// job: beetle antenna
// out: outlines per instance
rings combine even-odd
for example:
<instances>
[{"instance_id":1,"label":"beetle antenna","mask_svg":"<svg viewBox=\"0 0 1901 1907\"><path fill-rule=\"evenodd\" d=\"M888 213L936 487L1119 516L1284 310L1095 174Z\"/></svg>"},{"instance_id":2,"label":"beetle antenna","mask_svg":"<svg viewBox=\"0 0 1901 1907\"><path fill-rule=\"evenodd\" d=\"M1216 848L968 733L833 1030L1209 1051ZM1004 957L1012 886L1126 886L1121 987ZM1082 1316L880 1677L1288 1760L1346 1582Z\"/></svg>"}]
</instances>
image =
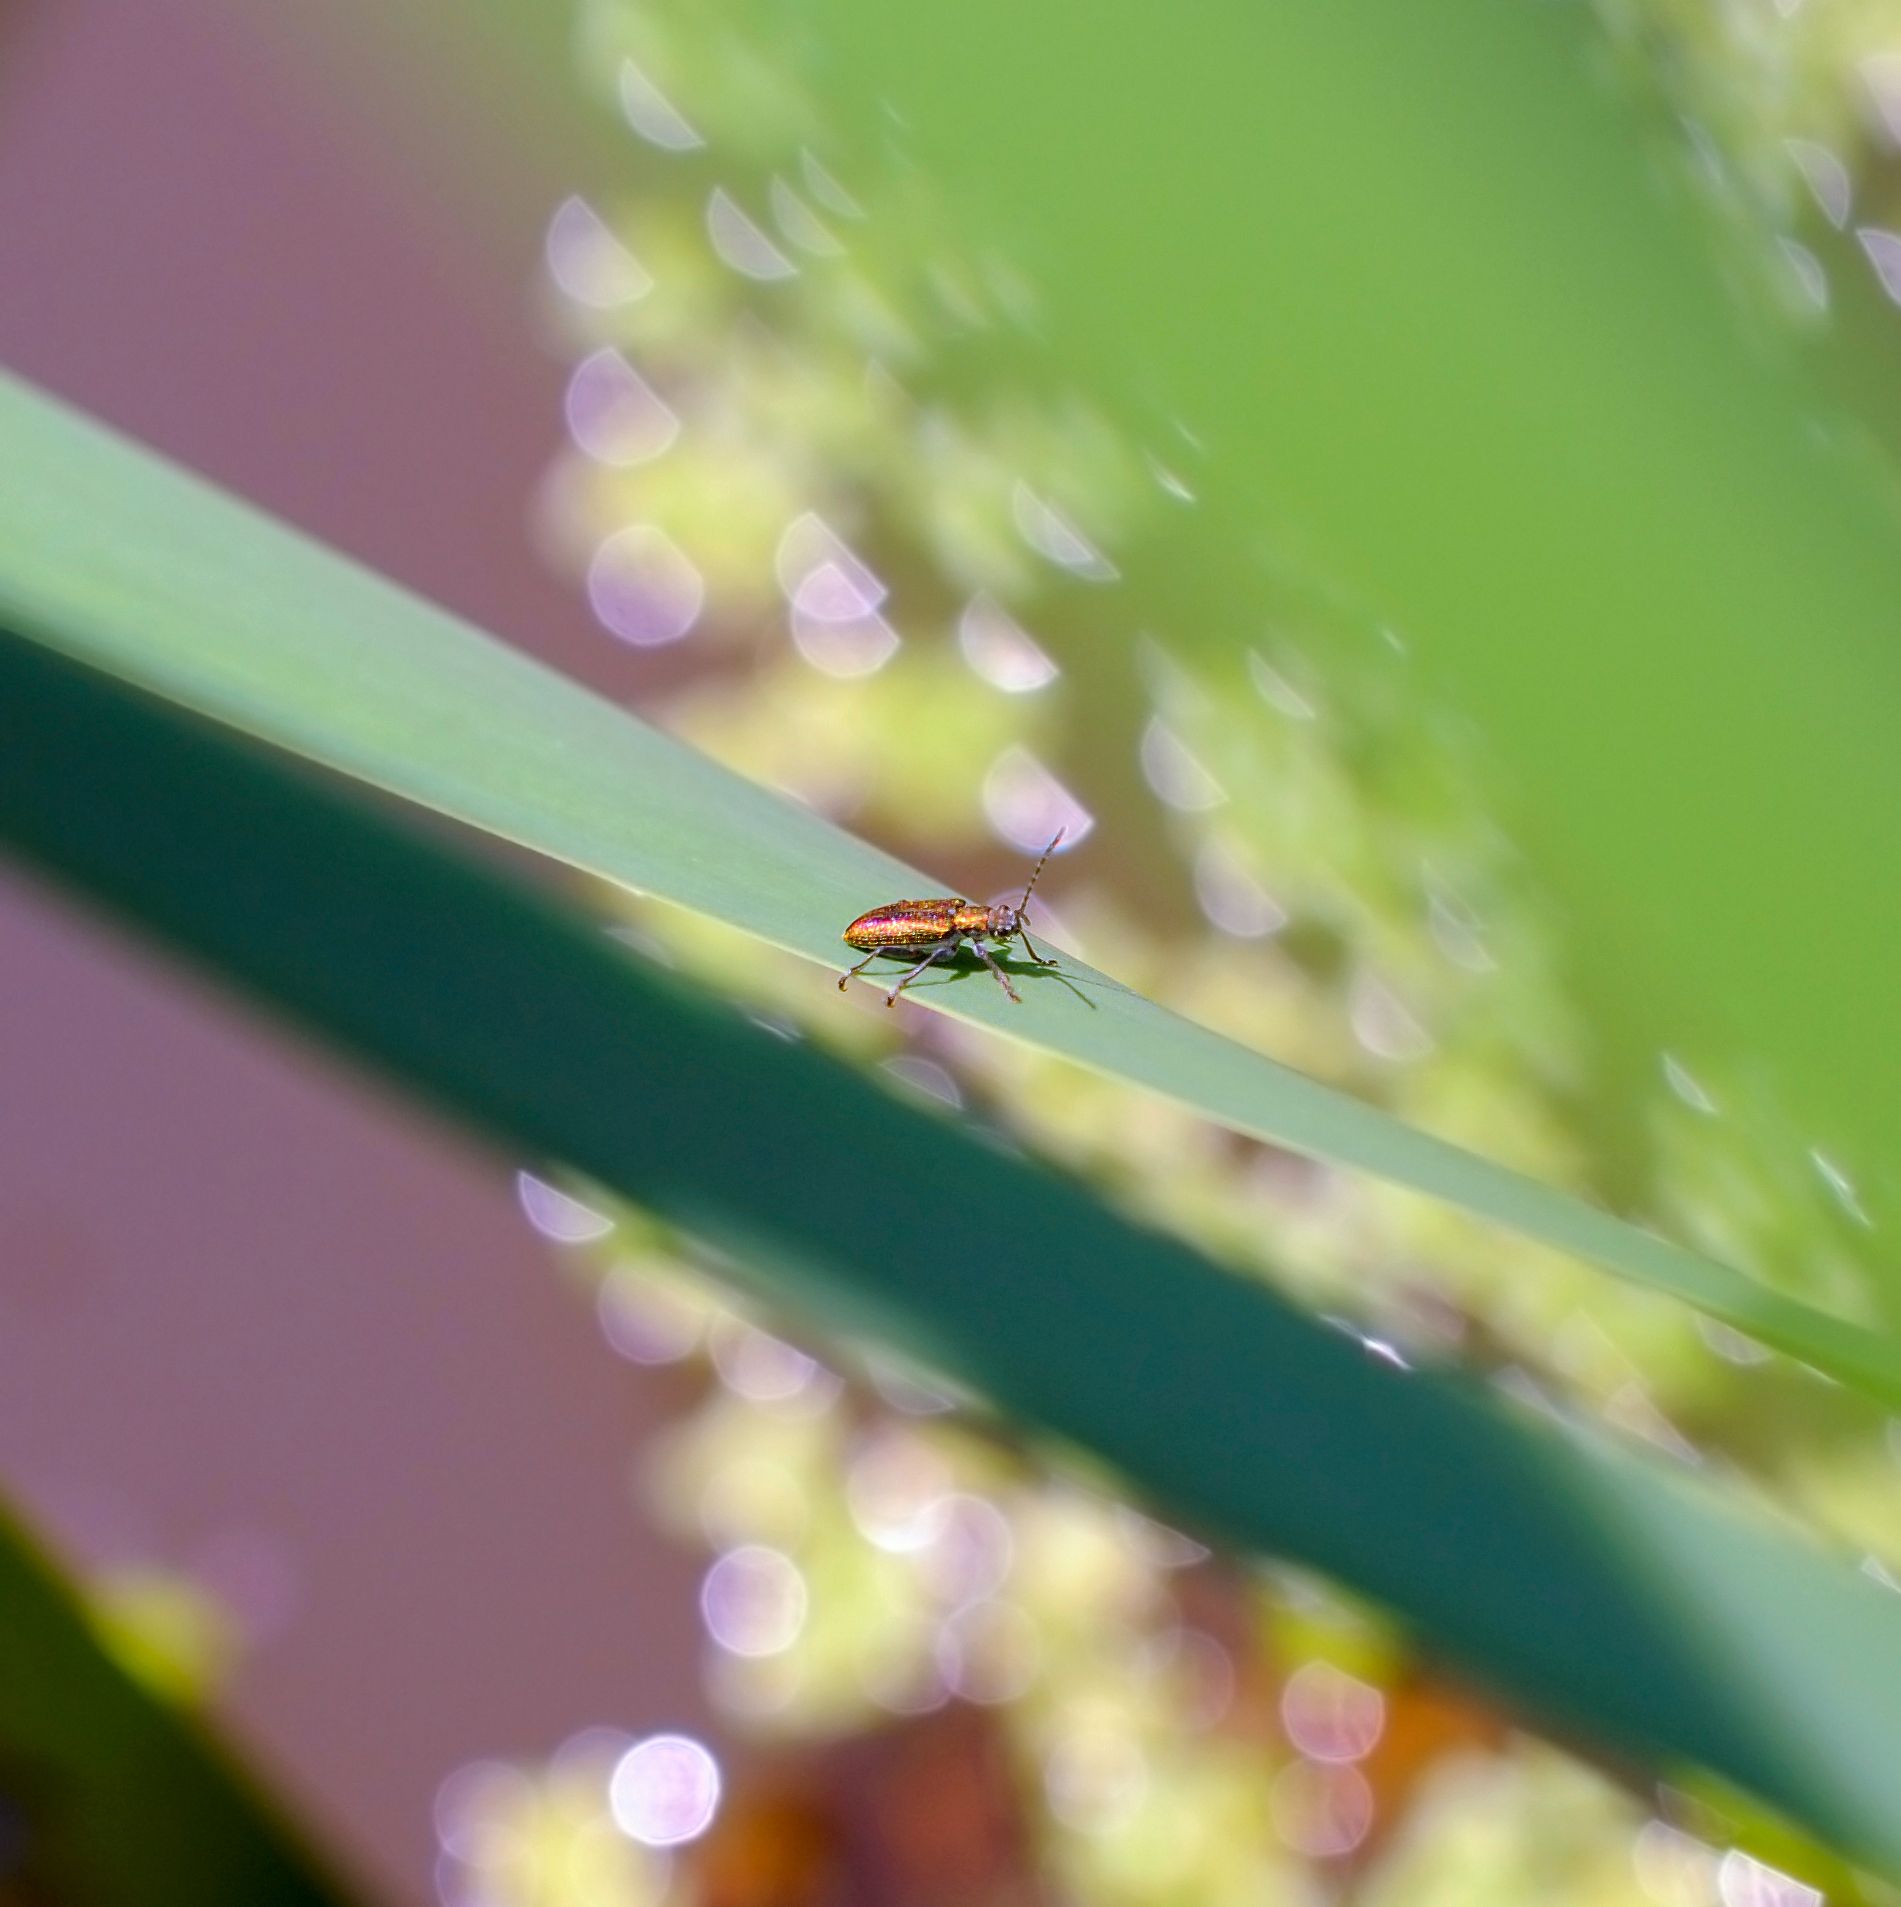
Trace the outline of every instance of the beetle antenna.
<instances>
[{"instance_id":1,"label":"beetle antenna","mask_svg":"<svg viewBox=\"0 0 1901 1907\"><path fill-rule=\"evenodd\" d=\"M1061 827L1057 832L1039 859L1025 888L1022 900L1019 904L1019 911L1026 907L1030 894L1050 856L1066 835L1066 827Z\"/></svg>"}]
</instances>

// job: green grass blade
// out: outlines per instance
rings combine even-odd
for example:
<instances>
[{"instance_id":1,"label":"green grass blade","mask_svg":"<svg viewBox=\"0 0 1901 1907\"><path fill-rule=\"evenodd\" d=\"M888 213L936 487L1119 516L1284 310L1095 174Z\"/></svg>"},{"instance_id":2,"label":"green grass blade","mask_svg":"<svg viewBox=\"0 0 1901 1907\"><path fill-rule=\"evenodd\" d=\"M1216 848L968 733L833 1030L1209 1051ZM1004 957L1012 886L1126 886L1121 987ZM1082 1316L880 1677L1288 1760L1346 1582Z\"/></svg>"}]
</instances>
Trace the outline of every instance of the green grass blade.
<instances>
[{"instance_id":1,"label":"green grass blade","mask_svg":"<svg viewBox=\"0 0 1901 1907\"><path fill-rule=\"evenodd\" d=\"M1301 1558L1377 1597L1474 1674L1543 1715L1665 1768L1695 1763L1743 1786L1857 1856L1901 1873L1901 1831L1889 1775L1901 1737L1901 1603L1852 1571L1714 1503L1687 1481L1511 1413L1461 1381L1396 1368L1266 1291L1115 1215L1086 1189L887 1095L852 1068L800 1042L786 1042L551 905L176 710L28 643L0 637L0 840L506 1145L574 1167L719 1247L754 1289L813 1327L894 1347L965 1383L1011 1416L1102 1458L1167 1516L1248 1549Z\"/></svg>"},{"instance_id":2,"label":"green grass blade","mask_svg":"<svg viewBox=\"0 0 1901 1907\"><path fill-rule=\"evenodd\" d=\"M136 1683L102 1646L70 1589L11 1518L0 1510L0 1900L77 1902L94 1907L341 1907L354 1896L310 1853L191 1716Z\"/></svg>"},{"instance_id":3,"label":"green grass blade","mask_svg":"<svg viewBox=\"0 0 1901 1907\"><path fill-rule=\"evenodd\" d=\"M11 479L0 487L0 614L18 631L282 747L589 872L698 911L830 967L841 963L840 926L880 899L942 886L654 730L612 704L24 386L0 378L0 432ZM1567 1195L1440 1141L1186 1021L1068 959L1075 987L1033 976L1019 1008L982 975L914 990L911 998L1165 1095L1240 1132L1416 1188L1685 1302L1894 1406L1901 1406L1901 1349Z\"/></svg>"}]
</instances>

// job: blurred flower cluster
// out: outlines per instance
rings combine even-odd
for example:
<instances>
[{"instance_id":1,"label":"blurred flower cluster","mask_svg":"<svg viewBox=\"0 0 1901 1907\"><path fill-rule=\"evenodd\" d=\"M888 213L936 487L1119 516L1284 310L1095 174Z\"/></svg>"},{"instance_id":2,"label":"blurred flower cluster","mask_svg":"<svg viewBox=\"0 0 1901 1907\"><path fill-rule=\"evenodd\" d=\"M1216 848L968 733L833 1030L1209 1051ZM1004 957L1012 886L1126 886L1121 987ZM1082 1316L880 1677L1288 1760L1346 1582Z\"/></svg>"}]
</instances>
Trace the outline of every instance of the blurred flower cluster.
<instances>
[{"instance_id":1,"label":"blurred flower cluster","mask_svg":"<svg viewBox=\"0 0 1901 1907\"><path fill-rule=\"evenodd\" d=\"M1558 930L1486 803L1472 746L1412 682L1403 637L1309 583L1274 581L1245 642L1214 635L1167 575L1170 523L1196 509L1196 443L1166 423L1144 433L1074 391L1038 351L1029 279L965 245L902 153L838 162L777 8L582 0L586 66L634 137L624 202L562 204L548 228L547 318L571 362L565 444L537 504L546 550L584 589L644 711L738 769L985 891L1004 888L1059 825L1067 839L1040 892L1054 941L1199 1021L1452 1140L1609 1205L1838 1312L1865 1305L1866 1219L1844 1166L1789 1131L1740 1068L1664 1054L1643 1103L1606 1118L1603 1065L1568 986ZM652 1746L584 1736L545 1767L465 1770L445 1800L443 1895L465 1903L1175 1902L1779 1902L1858 1897L1854 1881L1725 1800L1649 1793L1528 1737L1332 1588L1224 1558L1051 1468L915 1375L792 1344L648 1219L524 1177L524 1208L589 1290L608 1343L676 1386L675 1427L646 1465L651 1514L703 1556L707 1683L741 1753L690 1835L630 1826L628 1768ZM1873 1412L1724 1328L1430 1202L1276 1150L944 1016L838 995L808 967L696 919L639 908L628 926L773 1020L884 1070L892 1090L997 1123L1142 1215L1342 1321L1393 1356L1484 1372L1526 1407L1588 1417L1901 1571L1895 1456Z\"/></svg>"},{"instance_id":2,"label":"blurred flower cluster","mask_svg":"<svg viewBox=\"0 0 1901 1907\"><path fill-rule=\"evenodd\" d=\"M1729 253L1755 288L1766 288L1784 317L1816 319L1829 308L1831 266L1871 271L1890 297L1901 303L1901 178L1893 161L1901 145L1901 8L1886 0L1596 0L1596 12L1641 90L1660 90L1681 124L1694 183L1738 240ZM1829 235L1852 234L1857 258Z\"/></svg>"}]
</instances>

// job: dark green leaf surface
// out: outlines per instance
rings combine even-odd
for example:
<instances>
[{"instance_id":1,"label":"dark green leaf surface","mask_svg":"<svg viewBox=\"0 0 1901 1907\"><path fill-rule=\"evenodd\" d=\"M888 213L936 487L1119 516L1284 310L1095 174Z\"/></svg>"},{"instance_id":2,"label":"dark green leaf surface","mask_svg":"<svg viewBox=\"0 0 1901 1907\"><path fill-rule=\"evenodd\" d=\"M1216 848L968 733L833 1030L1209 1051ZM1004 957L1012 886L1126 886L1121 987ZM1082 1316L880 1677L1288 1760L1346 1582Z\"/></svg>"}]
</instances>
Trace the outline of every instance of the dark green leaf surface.
<instances>
[{"instance_id":1,"label":"dark green leaf surface","mask_svg":"<svg viewBox=\"0 0 1901 1907\"><path fill-rule=\"evenodd\" d=\"M749 1285L808 1326L897 1348L966 1384L1017 1420L1103 1459L1165 1515L1245 1548L1303 1559L1380 1599L1475 1674L1541 1713L1664 1766L1695 1762L1755 1792L1845 1848L1901 1876L1901 1825L1891 1772L1901 1740L1901 1603L1848 1568L1711 1502L1692 1482L1505 1411L1457 1381L1397 1368L1177 1243L1124 1222L1081 1187L891 1098L843 1063L781 1038L636 958L594 926L444 852L169 707L23 641L0 639L0 840L352 1054L372 1062L520 1155L552 1158L650 1207L731 1256Z\"/></svg>"},{"instance_id":2,"label":"dark green leaf surface","mask_svg":"<svg viewBox=\"0 0 1901 1907\"><path fill-rule=\"evenodd\" d=\"M840 927L868 906L901 894L946 889L799 808L745 781L531 660L16 383L0 379L0 432L11 480L0 484L0 611L18 631L284 748L582 869L695 910L831 967L841 962ZM1901 1407L1901 1349L1555 1190L1435 1139L1162 1009L1069 959L1070 986L1045 976L1013 1007L986 977L916 989L919 1002L1159 1092L1241 1132L1413 1187L1685 1301L1890 1403Z\"/></svg>"}]
</instances>

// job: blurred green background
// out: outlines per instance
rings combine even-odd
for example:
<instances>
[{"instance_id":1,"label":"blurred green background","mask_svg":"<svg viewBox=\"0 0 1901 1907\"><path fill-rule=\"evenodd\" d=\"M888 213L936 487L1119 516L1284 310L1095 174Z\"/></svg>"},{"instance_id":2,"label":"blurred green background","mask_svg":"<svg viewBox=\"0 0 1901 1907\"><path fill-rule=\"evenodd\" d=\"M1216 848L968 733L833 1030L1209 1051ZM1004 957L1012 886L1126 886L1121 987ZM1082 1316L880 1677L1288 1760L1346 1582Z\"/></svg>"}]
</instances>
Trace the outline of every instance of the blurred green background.
<instances>
[{"instance_id":1,"label":"blurred green background","mask_svg":"<svg viewBox=\"0 0 1901 1907\"><path fill-rule=\"evenodd\" d=\"M1104 605L1104 633L1145 626L1190 654L1254 640L1273 614L1258 571L1284 560L1339 582L1363 620L1400 631L1429 692L1467 717L1566 920L1567 955L1631 1074L1658 1048L1745 1053L1768 1069L1826 1151L1852 1158L1885 1200L1901 1123L1901 1082L1886 1032L1892 977L1901 967L1901 758L1892 730L1901 702L1901 558L1890 468L1872 455L1870 422L1814 394L1831 316L1805 317L1773 238L1828 226L1786 183L1749 259L1699 199L1696 152L1659 97L1670 71L1611 85L1604 23L1582 7L1213 6L1165 16L1138 6L978 4L955 10L822 9L827 97L852 100L860 150L895 147L943 189L961 226L1031 269L1050 355L1160 445L1176 421L1203 439L1198 510L1179 514L1134 577L1135 605ZM1725 23L1784 39L1785 97L1802 88L1804 53L1854 10L1812 4L1785 21L1768 4L1692 13L1673 65L1706 57L1712 89L1752 83L1723 69ZM1787 131L1856 148L1873 113L1850 55L1838 49L1840 99L1794 100ZM1845 250L1825 281L1851 307L1886 302L1869 262ZM1893 343L1858 368L1875 416L1893 408ZM1878 229L1888 165L1875 137L1866 199L1850 217ZM1779 157L1746 145L1717 157L1737 174ZM1848 22L1880 50L1882 22L1865 7ZM1728 284L1756 266L1753 308Z\"/></svg>"}]
</instances>

